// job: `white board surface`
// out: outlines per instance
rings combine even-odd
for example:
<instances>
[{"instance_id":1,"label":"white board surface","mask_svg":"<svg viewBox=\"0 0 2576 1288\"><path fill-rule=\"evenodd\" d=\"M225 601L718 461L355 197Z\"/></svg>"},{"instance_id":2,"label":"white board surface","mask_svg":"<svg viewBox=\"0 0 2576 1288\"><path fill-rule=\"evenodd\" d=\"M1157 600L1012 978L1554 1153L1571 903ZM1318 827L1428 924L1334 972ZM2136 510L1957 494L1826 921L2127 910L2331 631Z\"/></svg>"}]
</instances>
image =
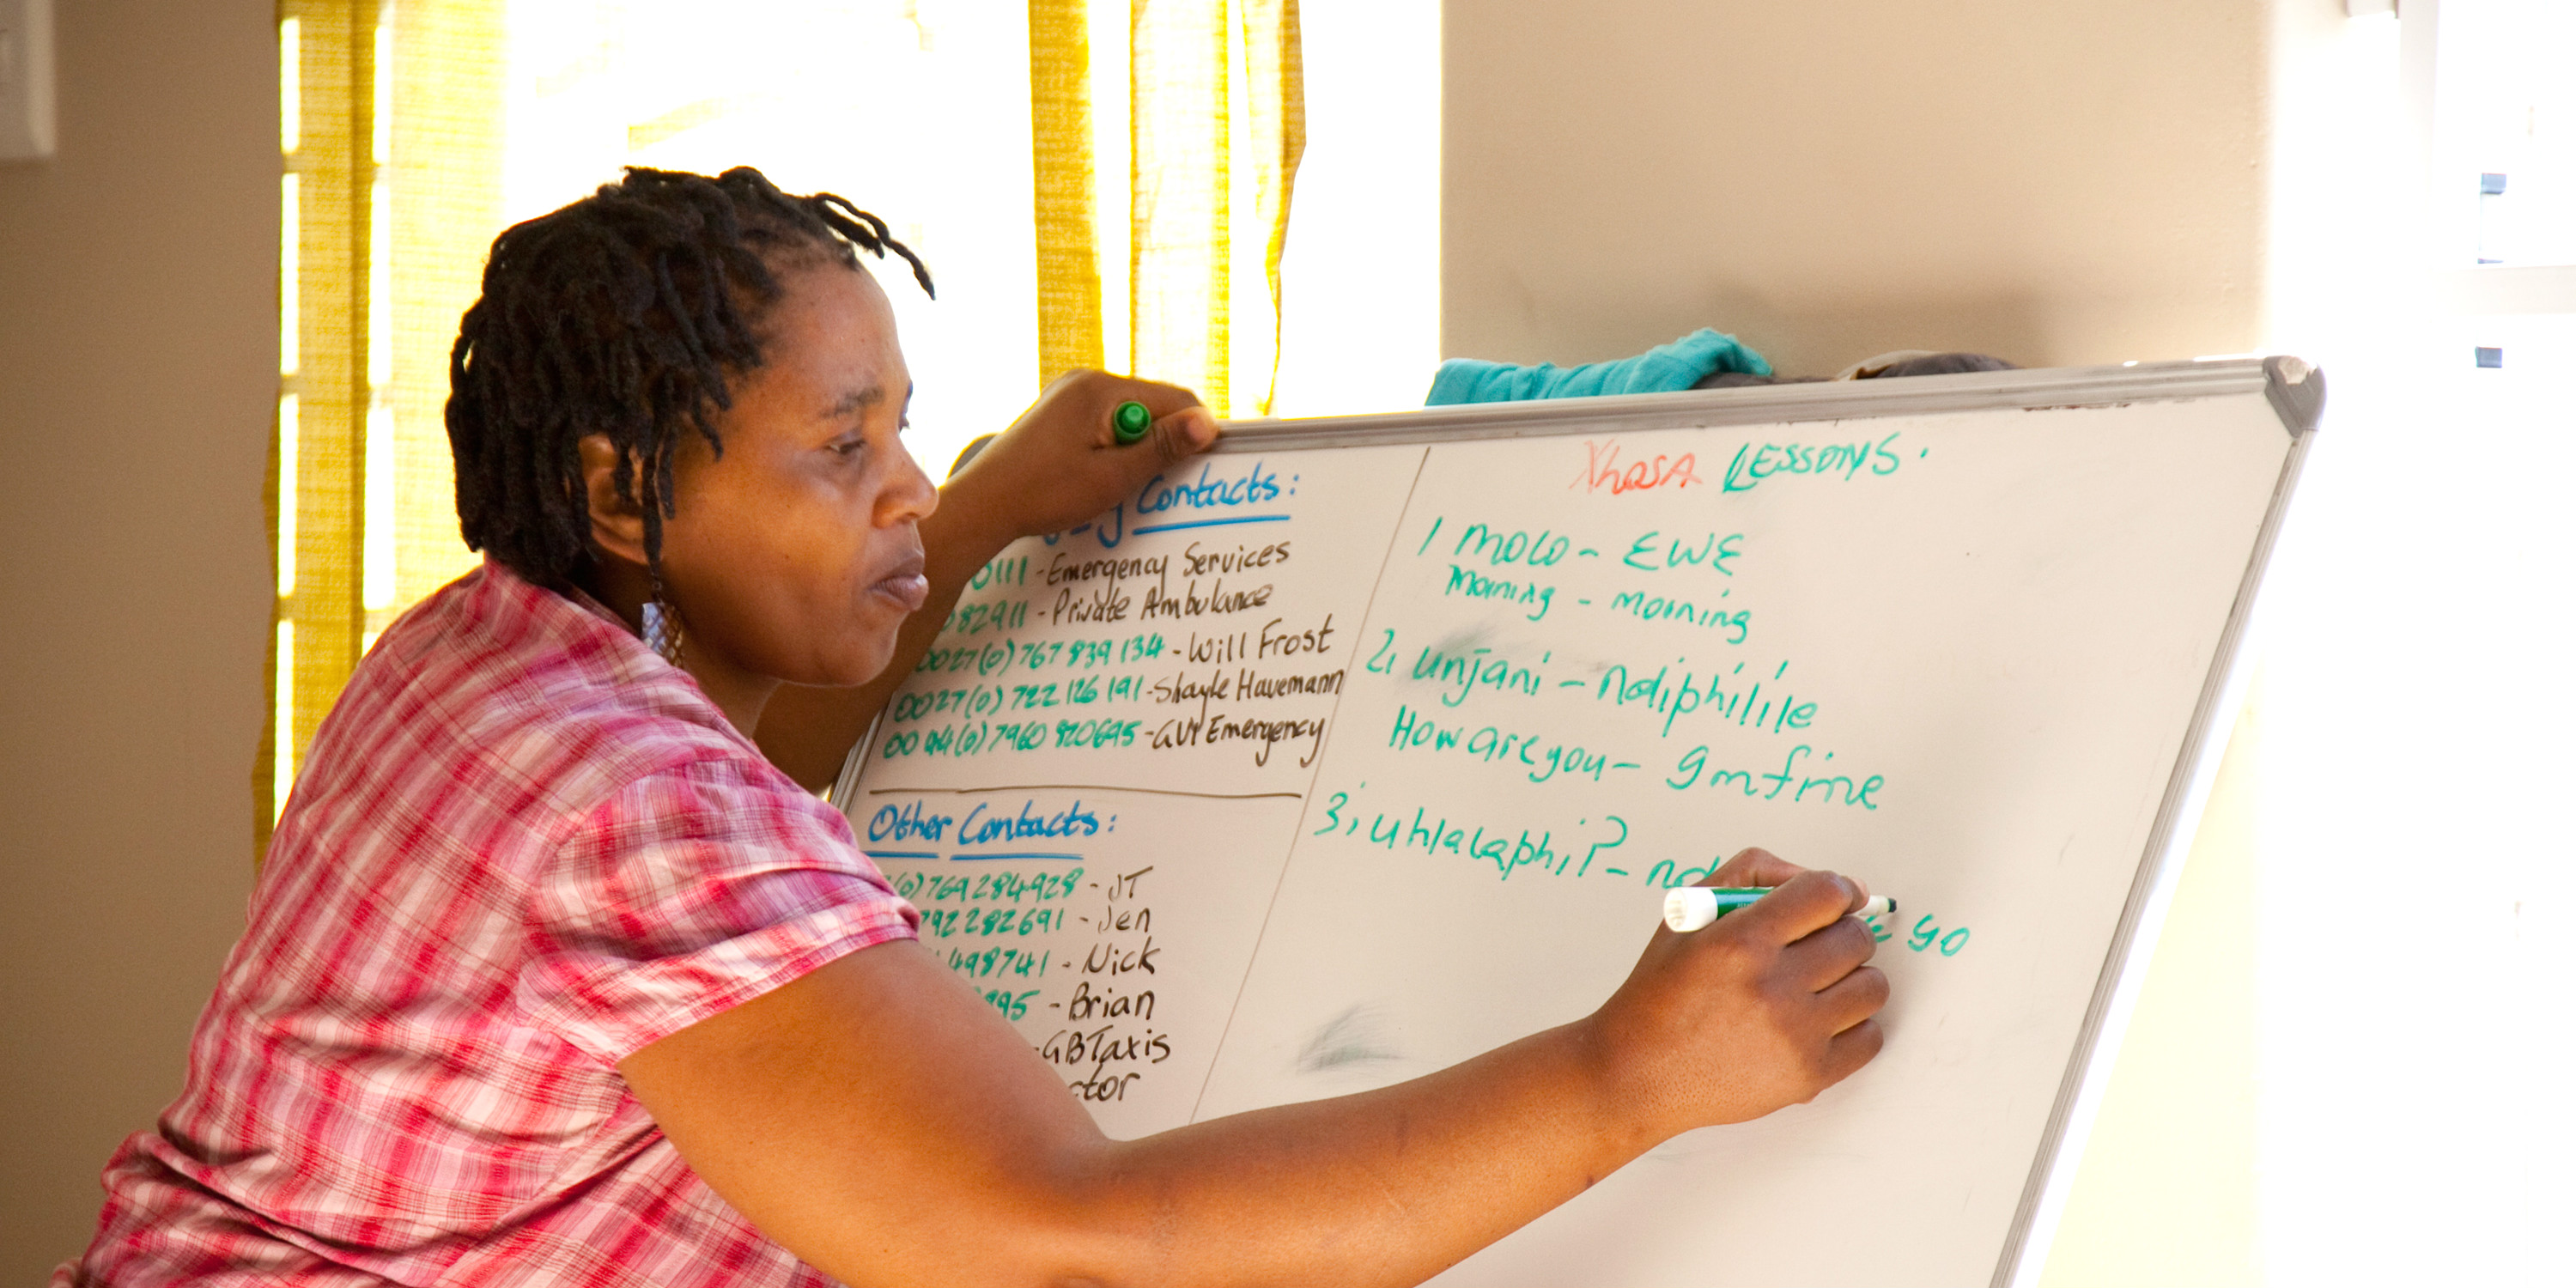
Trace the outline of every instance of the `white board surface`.
<instances>
[{"instance_id":1,"label":"white board surface","mask_svg":"<svg viewBox=\"0 0 2576 1288\"><path fill-rule=\"evenodd\" d=\"M2022 1270L2031 1214L2144 913L2182 818L2243 609L2300 452L2262 367L2247 362L2106 373L2005 373L1758 398L1720 393L1368 418L1335 427L1251 426L1090 526L1015 546L989 568L887 716L844 802L864 847L925 913L924 941L988 992L1116 1136L1409 1078L1591 1010L1624 975L1654 924L1662 892L1748 845L1859 875L1901 902L1876 959L1893 983L1880 1059L1809 1106L1676 1139L1438 1280L1456 1285L1982 1283ZM1867 1214L1867 1264L1818 1262L1814 1248L1845 1246L1853 1214Z\"/></svg>"}]
</instances>

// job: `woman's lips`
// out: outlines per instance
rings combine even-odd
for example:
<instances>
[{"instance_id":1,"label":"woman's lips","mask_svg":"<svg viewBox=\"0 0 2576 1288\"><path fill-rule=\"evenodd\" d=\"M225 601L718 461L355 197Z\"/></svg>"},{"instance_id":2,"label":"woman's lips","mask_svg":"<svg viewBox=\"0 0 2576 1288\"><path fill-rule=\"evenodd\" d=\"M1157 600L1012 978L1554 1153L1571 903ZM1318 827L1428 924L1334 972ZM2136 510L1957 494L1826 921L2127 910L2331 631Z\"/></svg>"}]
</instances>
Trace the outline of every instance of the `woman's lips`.
<instances>
[{"instance_id":1,"label":"woman's lips","mask_svg":"<svg viewBox=\"0 0 2576 1288\"><path fill-rule=\"evenodd\" d=\"M923 560L917 556L907 561L894 572L874 583L871 589L898 604L906 614L917 611L926 603L930 588L923 570Z\"/></svg>"}]
</instances>

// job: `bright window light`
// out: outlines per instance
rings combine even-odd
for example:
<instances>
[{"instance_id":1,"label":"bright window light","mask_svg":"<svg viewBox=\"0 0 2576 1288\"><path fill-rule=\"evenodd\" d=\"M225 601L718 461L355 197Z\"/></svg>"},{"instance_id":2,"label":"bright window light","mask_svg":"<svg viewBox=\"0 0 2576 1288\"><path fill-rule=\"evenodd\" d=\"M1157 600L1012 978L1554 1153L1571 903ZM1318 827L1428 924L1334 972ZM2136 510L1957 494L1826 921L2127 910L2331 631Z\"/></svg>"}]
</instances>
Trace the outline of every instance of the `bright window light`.
<instances>
[{"instance_id":1,"label":"bright window light","mask_svg":"<svg viewBox=\"0 0 2576 1288\"><path fill-rule=\"evenodd\" d=\"M930 0L823 5L786 0L743 0L714 23L694 0L636 0L613 8L516 0L511 4L503 204L509 222L546 212L613 180L624 163L704 171L754 164L788 192L832 191L881 216L931 266L939 296L926 301L899 260L867 262L892 301L915 386L908 443L936 477L970 438L1006 427L1036 394L1036 279L1025 10Z\"/></svg>"},{"instance_id":2,"label":"bright window light","mask_svg":"<svg viewBox=\"0 0 2576 1288\"><path fill-rule=\"evenodd\" d=\"M971 437L1005 428L1036 393L1036 296L1025 12L939 0L822 6L788 0L748 0L712 24L688 0L641 0L615 7L511 3L503 214L515 222L584 195L628 163L702 170L756 164L789 191L831 190L884 217L932 266L940 296L924 301L901 268L870 263L893 301L916 388L909 439L916 456L937 474ZM1432 0L1388 0L1385 4L1308 4L1302 8L1308 135L1284 257L1279 414L1314 414L1418 406L1438 358L1439 8ZM1126 369L1126 131L1123 100L1103 93L1092 103L1107 367ZM1092 5L1094 74L1102 84L1123 84L1126 6ZM1238 353L1267 353L1266 319L1237 315ZM1237 371L1238 414L1250 414L1253 373Z\"/></svg>"},{"instance_id":3,"label":"bright window light","mask_svg":"<svg viewBox=\"0 0 2576 1288\"><path fill-rule=\"evenodd\" d=\"M2563 817L2576 771L2576 685L2567 662L2576 520L2564 483L2576 469L2576 296L2525 295L2517 313L2483 313L2450 286L2458 275L2524 270L2475 268L2480 172L2510 172L2505 198L2571 218L2561 125L2576 57L2576 11L2556 0L2441 0L2438 33L2409 5L2405 23L2353 22L2331 38L2286 46L2277 101L2271 347L2319 361L2330 383L2329 407L2271 574L2260 630L2265 652L2259 853L2260 1215L2266 1282L2282 1285L2552 1282L2565 1277L2560 1233L2576 1203L2576 1122L2564 1092L2576 971L2564 947L2576 853ZM2519 223L2490 242L2531 263L2576 252L2576 237ZM2435 34L2432 84L2407 80Z\"/></svg>"},{"instance_id":4,"label":"bright window light","mask_svg":"<svg viewBox=\"0 0 2576 1288\"><path fill-rule=\"evenodd\" d=\"M1306 4L1301 11L1306 54L1308 147L1297 184L1283 266L1283 336L1276 414L1294 416L1383 411L1420 406L1439 360L1440 100L1440 6L1430 0L1382 0L1374 4Z\"/></svg>"}]
</instances>

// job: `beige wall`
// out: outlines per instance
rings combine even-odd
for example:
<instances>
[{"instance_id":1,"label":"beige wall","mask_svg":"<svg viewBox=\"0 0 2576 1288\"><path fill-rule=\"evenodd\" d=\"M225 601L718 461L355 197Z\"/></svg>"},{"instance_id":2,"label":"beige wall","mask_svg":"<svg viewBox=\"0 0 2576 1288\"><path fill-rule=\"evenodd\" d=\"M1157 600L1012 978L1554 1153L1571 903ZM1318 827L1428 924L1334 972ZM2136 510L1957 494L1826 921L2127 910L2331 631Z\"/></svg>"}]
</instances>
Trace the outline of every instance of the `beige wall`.
<instances>
[{"instance_id":1,"label":"beige wall","mask_svg":"<svg viewBox=\"0 0 2576 1288\"><path fill-rule=\"evenodd\" d=\"M1943 5L1870 0L1448 0L1444 12L1443 355L1515 361L1587 361L1629 354L1706 324L1736 333L1791 374L1829 374L1854 360L1895 348L1979 349L2031 366L2182 357L2250 349L2257 333L2263 187L2263 0L1958 0Z\"/></svg>"},{"instance_id":2,"label":"beige wall","mask_svg":"<svg viewBox=\"0 0 2576 1288\"><path fill-rule=\"evenodd\" d=\"M188 1030L239 927L251 869L250 769L263 716L260 691L270 592L261 498L275 377L277 143L273 5L266 0L56 0L59 150L52 162L0 164L0 846L7 890L0 908L0 1283L40 1283L50 1263L83 1247L98 1209L97 1171L123 1134L144 1127L180 1086Z\"/></svg>"}]
</instances>

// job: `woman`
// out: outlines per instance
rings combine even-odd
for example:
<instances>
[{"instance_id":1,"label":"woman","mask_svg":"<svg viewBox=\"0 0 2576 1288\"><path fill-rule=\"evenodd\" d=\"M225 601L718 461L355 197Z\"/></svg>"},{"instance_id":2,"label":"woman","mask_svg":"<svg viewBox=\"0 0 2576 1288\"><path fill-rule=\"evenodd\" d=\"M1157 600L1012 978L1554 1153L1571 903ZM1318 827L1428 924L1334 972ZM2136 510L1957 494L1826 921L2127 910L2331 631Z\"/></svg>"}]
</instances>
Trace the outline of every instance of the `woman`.
<instances>
[{"instance_id":1,"label":"woman","mask_svg":"<svg viewBox=\"0 0 2576 1288\"><path fill-rule=\"evenodd\" d=\"M464 535L487 562L394 623L362 664L313 745L254 895L249 925L197 1030L186 1091L111 1161L99 1238L55 1283L602 1284L1413 1283L1494 1240L1674 1133L1803 1101L1872 1057L1884 992L1850 881L1747 851L1712 879L1782 887L1758 906L1691 937L1658 931L1629 981L1594 1015L1405 1085L1111 1142L1013 1030L912 938L916 917L857 850L844 820L789 778L825 778L925 647L970 574L1009 541L1088 519L1217 433L1185 391L1088 373L1055 383L1019 423L937 493L900 444L909 381L886 299L854 253L913 255L836 197L792 198L741 168L716 178L644 170L499 238L456 349L449 417ZM1109 414L1131 397L1156 413L1148 446L1116 447Z\"/></svg>"}]
</instances>

